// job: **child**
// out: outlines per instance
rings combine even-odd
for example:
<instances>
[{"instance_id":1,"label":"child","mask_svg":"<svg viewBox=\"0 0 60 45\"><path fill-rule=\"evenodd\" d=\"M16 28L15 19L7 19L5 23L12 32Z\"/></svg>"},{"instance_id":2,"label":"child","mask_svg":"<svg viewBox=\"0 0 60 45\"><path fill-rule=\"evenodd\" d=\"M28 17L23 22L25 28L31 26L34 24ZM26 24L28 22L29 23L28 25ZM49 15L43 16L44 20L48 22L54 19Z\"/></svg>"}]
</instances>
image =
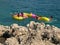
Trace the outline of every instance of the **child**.
<instances>
[{"instance_id":1,"label":"child","mask_svg":"<svg viewBox=\"0 0 60 45\"><path fill-rule=\"evenodd\" d=\"M20 16L24 17L22 16L24 15L23 12L22 13L21 11Z\"/></svg>"},{"instance_id":2,"label":"child","mask_svg":"<svg viewBox=\"0 0 60 45\"><path fill-rule=\"evenodd\" d=\"M52 20L53 16L50 16L50 20Z\"/></svg>"},{"instance_id":3,"label":"child","mask_svg":"<svg viewBox=\"0 0 60 45\"><path fill-rule=\"evenodd\" d=\"M35 18L36 20L37 16L37 15L30 13L32 14L32 18Z\"/></svg>"}]
</instances>

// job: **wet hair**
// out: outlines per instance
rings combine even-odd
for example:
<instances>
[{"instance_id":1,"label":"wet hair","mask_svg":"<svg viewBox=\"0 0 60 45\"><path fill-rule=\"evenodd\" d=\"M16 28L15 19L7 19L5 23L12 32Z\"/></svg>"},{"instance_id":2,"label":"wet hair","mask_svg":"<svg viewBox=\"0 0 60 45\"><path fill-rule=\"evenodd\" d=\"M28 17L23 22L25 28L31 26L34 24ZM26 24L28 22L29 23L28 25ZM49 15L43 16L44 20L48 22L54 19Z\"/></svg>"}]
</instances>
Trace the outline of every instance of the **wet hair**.
<instances>
[{"instance_id":1,"label":"wet hair","mask_svg":"<svg viewBox=\"0 0 60 45\"><path fill-rule=\"evenodd\" d=\"M53 16L50 16L50 18L53 18Z\"/></svg>"},{"instance_id":2,"label":"wet hair","mask_svg":"<svg viewBox=\"0 0 60 45\"><path fill-rule=\"evenodd\" d=\"M22 17L23 16L23 12L21 12Z\"/></svg>"},{"instance_id":3,"label":"wet hair","mask_svg":"<svg viewBox=\"0 0 60 45\"><path fill-rule=\"evenodd\" d=\"M23 14L23 12L20 13Z\"/></svg>"},{"instance_id":4,"label":"wet hair","mask_svg":"<svg viewBox=\"0 0 60 45\"><path fill-rule=\"evenodd\" d=\"M19 17L19 12L17 16Z\"/></svg>"},{"instance_id":5,"label":"wet hair","mask_svg":"<svg viewBox=\"0 0 60 45\"><path fill-rule=\"evenodd\" d=\"M19 16L19 13L18 14Z\"/></svg>"}]
</instances>

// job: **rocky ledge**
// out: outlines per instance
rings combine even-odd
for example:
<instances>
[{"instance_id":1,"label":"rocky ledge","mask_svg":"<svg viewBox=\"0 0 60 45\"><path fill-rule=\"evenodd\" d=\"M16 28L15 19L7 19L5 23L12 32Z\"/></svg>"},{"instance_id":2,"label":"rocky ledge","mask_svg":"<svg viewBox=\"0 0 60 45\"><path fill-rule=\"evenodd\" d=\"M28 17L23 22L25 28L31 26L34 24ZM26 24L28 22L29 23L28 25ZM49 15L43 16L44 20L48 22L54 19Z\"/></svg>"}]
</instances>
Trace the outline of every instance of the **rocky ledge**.
<instances>
[{"instance_id":1,"label":"rocky ledge","mask_svg":"<svg viewBox=\"0 0 60 45\"><path fill-rule=\"evenodd\" d=\"M25 26L20 26L17 24L12 24L9 26L0 25L0 45L60 45L60 28L57 27L52 25L52 26L48 24L44 24L42 21L41 23L32 21L28 24L27 24L26 28Z\"/></svg>"}]
</instances>

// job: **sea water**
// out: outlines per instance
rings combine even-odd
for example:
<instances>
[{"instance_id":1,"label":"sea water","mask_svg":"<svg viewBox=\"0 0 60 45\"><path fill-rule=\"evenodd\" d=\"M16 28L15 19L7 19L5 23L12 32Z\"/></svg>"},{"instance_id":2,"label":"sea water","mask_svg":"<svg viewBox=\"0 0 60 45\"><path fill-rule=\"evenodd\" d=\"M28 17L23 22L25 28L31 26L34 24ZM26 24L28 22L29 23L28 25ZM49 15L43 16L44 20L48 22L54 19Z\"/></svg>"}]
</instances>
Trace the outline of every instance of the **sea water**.
<instances>
[{"instance_id":1,"label":"sea water","mask_svg":"<svg viewBox=\"0 0 60 45\"><path fill-rule=\"evenodd\" d=\"M12 17L12 14L15 13L20 12L24 12L31 13L31 12L39 16L44 16L48 17L53 16L54 20L53 18L53 21L49 22L44 22L44 23L57 26L58 27L60 27L60 1L58 0L0 0L0 24L6 25L10 25L14 23L16 23L20 25L24 25L25 26L27 24L31 21L41 22L43 21L39 21L35 19L31 18L25 19L21 21L14 20Z\"/></svg>"}]
</instances>

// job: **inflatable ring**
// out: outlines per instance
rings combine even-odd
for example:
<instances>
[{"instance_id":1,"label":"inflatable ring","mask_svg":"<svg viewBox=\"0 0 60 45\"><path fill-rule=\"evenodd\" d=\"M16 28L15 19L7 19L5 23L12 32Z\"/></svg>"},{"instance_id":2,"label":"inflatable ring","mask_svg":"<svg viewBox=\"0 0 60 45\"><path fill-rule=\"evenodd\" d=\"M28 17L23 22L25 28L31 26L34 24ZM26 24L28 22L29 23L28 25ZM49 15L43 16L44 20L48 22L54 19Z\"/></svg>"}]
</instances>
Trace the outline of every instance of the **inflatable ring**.
<instances>
[{"instance_id":1,"label":"inflatable ring","mask_svg":"<svg viewBox=\"0 0 60 45\"><path fill-rule=\"evenodd\" d=\"M32 17L32 14L26 13L23 14L29 17Z\"/></svg>"},{"instance_id":2,"label":"inflatable ring","mask_svg":"<svg viewBox=\"0 0 60 45\"><path fill-rule=\"evenodd\" d=\"M17 15L13 15L13 18L17 20L23 20L24 18L20 16L18 17Z\"/></svg>"},{"instance_id":3,"label":"inflatable ring","mask_svg":"<svg viewBox=\"0 0 60 45\"><path fill-rule=\"evenodd\" d=\"M51 20L49 18L45 17L41 17L41 19L40 20L49 22Z\"/></svg>"}]
</instances>

